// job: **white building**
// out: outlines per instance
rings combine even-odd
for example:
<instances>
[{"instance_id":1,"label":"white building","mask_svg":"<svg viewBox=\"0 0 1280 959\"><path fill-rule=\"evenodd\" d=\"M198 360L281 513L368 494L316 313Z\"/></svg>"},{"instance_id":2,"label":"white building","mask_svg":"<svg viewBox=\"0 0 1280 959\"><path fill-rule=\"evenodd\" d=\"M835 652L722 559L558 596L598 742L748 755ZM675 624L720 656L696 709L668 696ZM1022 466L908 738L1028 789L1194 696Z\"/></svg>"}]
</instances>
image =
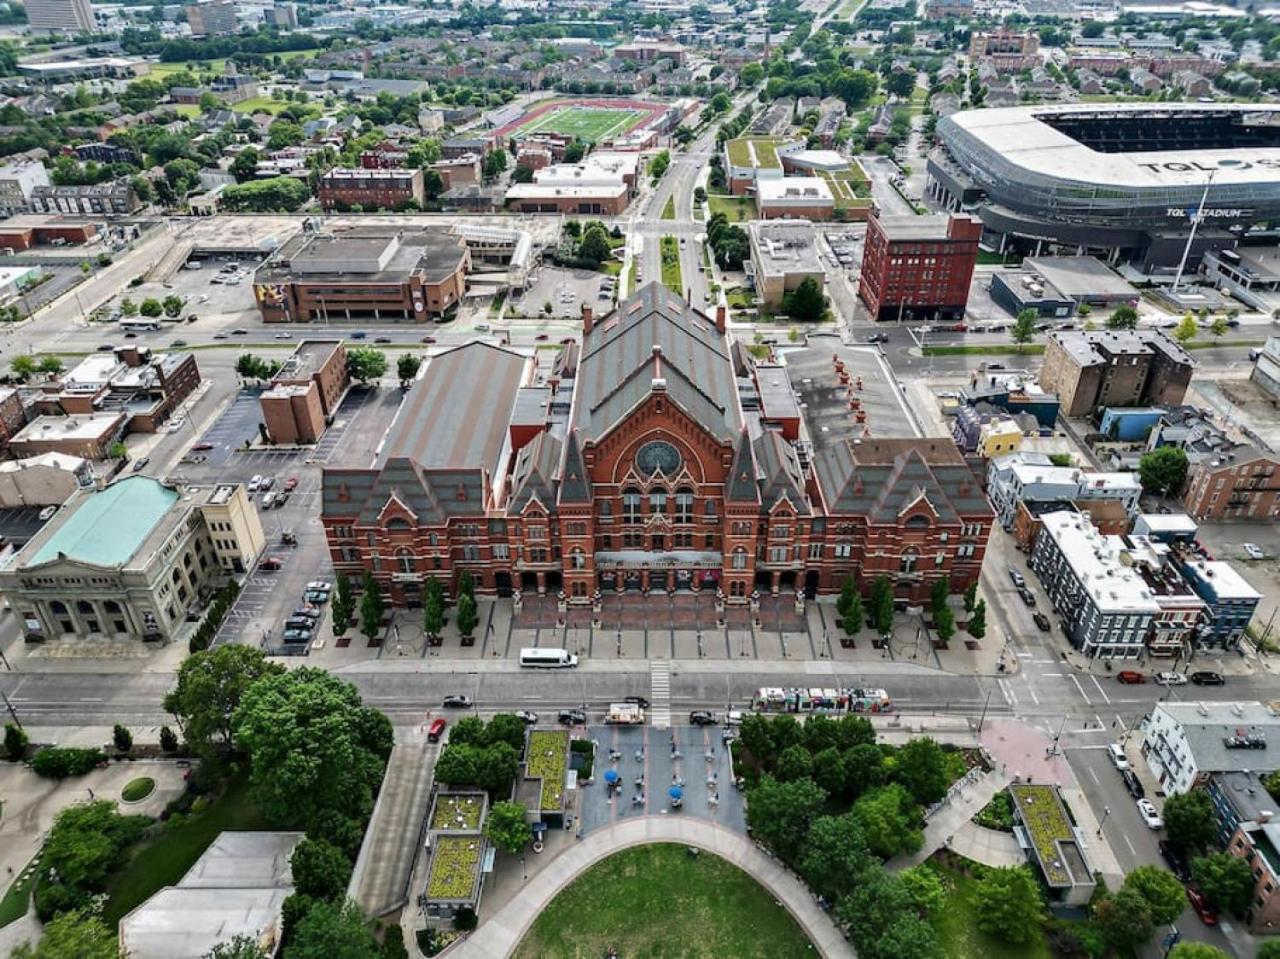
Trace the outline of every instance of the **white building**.
<instances>
[{"instance_id":1,"label":"white building","mask_svg":"<svg viewBox=\"0 0 1280 959\"><path fill-rule=\"evenodd\" d=\"M1121 500L1130 516L1137 512L1142 489L1137 474L1126 472L1088 472L1072 467L1055 467L1046 454L1033 452L1018 452L991 461L988 471L988 495L999 520L1006 530L1011 528L1020 502L1069 502L1083 500Z\"/></svg>"},{"instance_id":2,"label":"white building","mask_svg":"<svg viewBox=\"0 0 1280 959\"><path fill-rule=\"evenodd\" d=\"M90 488L95 480L91 461L79 457L58 453L46 453L29 458L0 462L0 508L60 505L68 500L77 490Z\"/></svg>"},{"instance_id":3,"label":"white building","mask_svg":"<svg viewBox=\"0 0 1280 959\"><path fill-rule=\"evenodd\" d=\"M1184 794L1213 773L1250 771L1264 773L1280 767L1275 748L1280 742L1280 717L1269 707L1259 702L1216 703L1194 702L1162 702L1140 724L1143 737L1141 751L1152 772L1168 795Z\"/></svg>"},{"instance_id":4,"label":"white building","mask_svg":"<svg viewBox=\"0 0 1280 959\"><path fill-rule=\"evenodd\" d=\"M46 169L41 161L21 161L6 163L0 167L0 214L7 215L29 209L32 193L37 186L50 186L51 182Z\"/></svg>"},{"instance_id":5,"label":"white building","mask_svg":"<svg viewBox=\"0 0 1280 959\"><path fill-rule=\"evenodd\" d=\"M758 179L756 185L757 211L762 218L793 217L816 219L828 219L834 214L835 204L834 197L826 181L819 177L796 176L779 179Z\"/></svg>"}]
</instances>

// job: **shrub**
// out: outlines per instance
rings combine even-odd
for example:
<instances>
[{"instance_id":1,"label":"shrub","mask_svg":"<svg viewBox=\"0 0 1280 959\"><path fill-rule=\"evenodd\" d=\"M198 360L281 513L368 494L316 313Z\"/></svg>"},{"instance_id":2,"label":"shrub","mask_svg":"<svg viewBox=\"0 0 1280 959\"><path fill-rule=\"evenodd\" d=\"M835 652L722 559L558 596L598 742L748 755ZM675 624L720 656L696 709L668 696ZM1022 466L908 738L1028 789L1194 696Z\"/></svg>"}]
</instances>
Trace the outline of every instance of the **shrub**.
<instances>
[{"instance_id":1,"label":"shrub","mask_svg":"<svg viewBox=\"0 0 1280 959\"><path fill-rule=\"evenodd\" d=\"M113 744L119 752L127 754L132 750L133 744L133 738L131 733L124 725L116 724L113 729Z\"/></svg>"},{"instance_id":2,"label":"shrub","mask_svg":"<svg viewBox=\"0 0 1280 959\"><path fill-rule=\"evenodd\" d=\"M162 751L169 753L177 751L179 745L177 736L168 725L160 728L159 736L159 740Z\"/></svg>"},{"instance_id":3,"label":"shrub","mask_svg":"<svg viewBox=\"0 0 1280 959\"><path fill-rule=\"evenodd\" d=\"M9 760L18 761L24 758L29 744L29 737L23 729L13 724L6 724L4 742L6 755Z\"/></svg>"},{"instance_id":4,"label":"shrub","mask_svg":"<svg viewBox=\"0 0 1280 959\"><path fill-rule=\"evenodd\" d=\"M456 930L464 932L470 931L475 929L478 923L478 919L476 913L470 907L461 907L455 915L453 923Z\"/></svg>"},{"instance_id":5,"label":"shrub","mask_svg":"<svg viewBox=\"0 0 1280 959\"><path fill-rule=\"evenodd\" d=\"M39 751L31 760L31 768L38 775L49 778L60 779L87 773L106 760L106 756L99 749L67 747L65 748L49 747Z\"/></svg>"}]
</instances>

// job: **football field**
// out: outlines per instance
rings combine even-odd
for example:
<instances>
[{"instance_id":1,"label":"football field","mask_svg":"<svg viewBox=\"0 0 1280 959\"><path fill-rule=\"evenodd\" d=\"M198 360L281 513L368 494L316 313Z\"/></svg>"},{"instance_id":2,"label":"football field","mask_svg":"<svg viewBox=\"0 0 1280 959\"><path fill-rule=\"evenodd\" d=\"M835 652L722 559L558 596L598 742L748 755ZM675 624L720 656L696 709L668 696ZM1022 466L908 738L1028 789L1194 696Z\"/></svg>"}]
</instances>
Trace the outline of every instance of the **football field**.
<instances>
[{"instance_id":1,"label":"football field","mask_svg":"<svg viewBox=\"0 0 1280 959\"><path fill-rule=\"evenodd\" d=\"M644 115L641 111L629 109L615 109L579 106L568 106L548 111L519 128L519 134L552 133L571 136L586 142L595 143L626 131L637 123Z\"/></svg>"}]
</instances>

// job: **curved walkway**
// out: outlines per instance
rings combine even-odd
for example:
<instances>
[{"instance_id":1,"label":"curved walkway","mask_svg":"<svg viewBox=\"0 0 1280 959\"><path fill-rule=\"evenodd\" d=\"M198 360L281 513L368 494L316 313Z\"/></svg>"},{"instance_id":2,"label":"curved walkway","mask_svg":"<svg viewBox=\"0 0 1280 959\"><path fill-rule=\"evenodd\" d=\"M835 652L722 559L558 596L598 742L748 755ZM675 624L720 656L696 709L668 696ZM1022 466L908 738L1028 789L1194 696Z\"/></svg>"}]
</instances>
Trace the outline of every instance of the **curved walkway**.
<instances>
[{"instance_id":1,"label":"curved walkway","mask_svg":"<svg viewBox=\"0 0 1280 959\"><path fill-rule=\"evenodd\" d=\"M676 815L635 817L592 832L566 850L528 882L521 894L485 921L455 954L466 959L505 959L514 951L535 919L561 890L596 862L624 849L643 844L670 842L699 847L721 857L746 872L772 894L806 932L819 954L827 959L856 959L856 953L800 880L744 836L715 823Z\"/></svg>"}]
</instances>

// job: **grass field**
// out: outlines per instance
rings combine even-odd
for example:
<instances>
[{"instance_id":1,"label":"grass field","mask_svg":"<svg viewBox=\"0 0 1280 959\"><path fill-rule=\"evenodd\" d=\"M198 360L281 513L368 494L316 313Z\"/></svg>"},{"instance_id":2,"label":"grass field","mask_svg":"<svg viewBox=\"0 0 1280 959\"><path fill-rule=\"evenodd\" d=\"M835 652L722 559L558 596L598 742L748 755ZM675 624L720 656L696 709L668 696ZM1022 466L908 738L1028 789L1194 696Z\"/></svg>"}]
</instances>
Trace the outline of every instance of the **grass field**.
<instances>
[{"instance_id":1,"label":"grass field","mask_svg":"<svg viewBox=\"0 0 1280 959\"><path fill-rule=\"evenodd\" d=\"M16 876L0 901L0 928L23 917L27 911L38 871L30 866L22 871L25 875ZM38 862L39 854L32 860L32 864Z\"/></svg>"},{"instance_id":2,"label":"grass field","mask_svg":"<svg viewBox=\"0 0 1280 959\"><path fill-rule=\"evenodd\" d=\"M175 885L223 830L251 830L268 828L261 815L248 799L248 772L233 778L221 796L200 813L193 814L182 824L165 828L156 839L140 849L110 884L103 917L113 929L122 917L164 886Z\"/></svg>"},{"instance_id":3,"label":"grass field","mask_svg":"<svg viewBox=\"0 0 1280 959\"><path fill-rule=\"evenodd\" d=\"M1026 945L1012 945L987 935L976 928L977 896L977 880L931 862L928 867L939 873L948 888L948 894L941 910L931 918L941 946L941 953L951 959L1051 959L1052 954L1043 936Z\"/></svg>"},{"instance_id":4,"label":"grass field","mask_svg":"<svg viewBox=\"0 0 1280 959\"><path fill-rule=\"evenodd\" d=\"M664 220L674 220L676 217L675 211L674 196L669 197L664 206L661 213L660 218Z\"/></svg>"},{"instance_id":5,"label":"grass field","mask_svg":"<svg viewBox=\"0 0 1280 959\"><path fill-rule=\"evenodd\" d=\"M234 104L231 108L233 112L246 114L257 113L269 113L274 115L280 113L289 106L289 102L267 97L256 97Z\"/></svg>"},{"instance_id":6,"label":"grass field","mask_svg":"<svg viewBox=\"0 0 1280 959\"><path fill-rule=\"evenodd\" d=\"M627 109L615 109L575 106L567 106L552 109L520 127L516 133L525 135L540 132L555 133L574 137L585 142L595 143L626 131L644 116L638 111Z\"/></svg>"},{"instance_id":7,"label":"grass field","mask_svg":"<svg viewBox=\"0 0 1280 959\"><path fill-rule=\"evenodd\" d=\"M678 242L675 236L663 236L661 240L661 279L666 286L679 296L684 297L683 282Z\"/></svg>"},{"instance_id":8,"label":"grass field","mask_svg":"<svg viewBox=\"0 0 1280 959\"><path fill-rule=\"evenodd\" d=\"M796 959L816 955L806 936L766 890L737 868L707 852L691 857L682 845L661 844L633 848L607 858L584 873L542 912L515 953L516 959L573 959L603 956L612 947L622 956L650 959Z\"/></svg>"},{"instance_id":9,"label":"grass field","mask_svg":"<svg viewBox=\"0 0 1280 959\"><path fill-rule=\"evenodd\" d=\"M723 213L730 222L740 222L753 218L755 211L754 201L746 197L742 197L726 195L708 195L708 204L710 215L713 216L718 213Z\"/></svg>"}]
</instances>

